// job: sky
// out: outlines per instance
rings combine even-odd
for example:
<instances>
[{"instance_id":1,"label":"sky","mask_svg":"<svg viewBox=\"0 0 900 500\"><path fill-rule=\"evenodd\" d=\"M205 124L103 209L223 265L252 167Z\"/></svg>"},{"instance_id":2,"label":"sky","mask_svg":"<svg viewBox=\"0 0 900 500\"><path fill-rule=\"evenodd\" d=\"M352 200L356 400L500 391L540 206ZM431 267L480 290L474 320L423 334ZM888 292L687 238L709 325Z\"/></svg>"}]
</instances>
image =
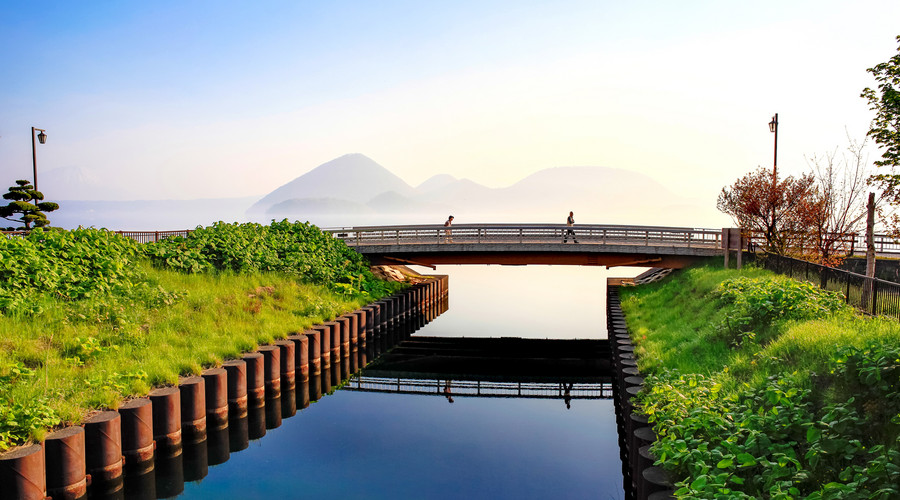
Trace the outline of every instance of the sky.
<instances>
[{"instance_id":1,"label":"sky","mask_svg":"<svg viewBox=\"0 0 900 500\"><path fill-rule=\"evenodd\" d=\"M639 172L714 209L718 191L759 166L772 167L774 140L767 123L779 113L778 170L785 176L809 170L808 157L846 147L848 138L863 139L873 114L859 93L875 83L866 69L889 59L898 49L900 3L895 0L722 2L718 1L471 1L439 2L163 1L147 2L1 2L0 11L0 184L32 176L31 126L46 129L48 143L37 146L39 180L80 168L109 187L109 200L123 193L135 199L183 199L261 196L325 162L347 153L364 153L414 186L439 173L503 188L541 169L563 166L607 166ZM47 199L72 199L72 193L44 193Z\"/></svg>"}]
</instances>

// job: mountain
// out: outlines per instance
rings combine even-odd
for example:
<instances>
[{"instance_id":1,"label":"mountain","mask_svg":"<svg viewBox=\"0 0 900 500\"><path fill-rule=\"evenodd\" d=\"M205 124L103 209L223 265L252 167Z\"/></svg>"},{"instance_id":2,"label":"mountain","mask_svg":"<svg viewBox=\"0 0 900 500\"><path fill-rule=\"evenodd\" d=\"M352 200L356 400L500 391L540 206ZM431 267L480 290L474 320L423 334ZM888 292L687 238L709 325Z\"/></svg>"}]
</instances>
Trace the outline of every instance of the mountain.
<instances>
[{"instance_id":1,"label":"mountain","mask_svg":"<svg viewBox=\"0 0 900 500\"><path fill-rule=\"evenodd\" d=\"M275 204L266 209L265 214L272 215L287 216L333 214L361 214L373 212L366 205L345 200L332 198L292 198Z\"/></svg>"},{"instance_id":2,"label":"mountain","mask_svg":"<svg viewBox=\"0 0 900 500\"><path fill-rule=\"evenodd\" d=\"M436 175L413 188L376 162L360 154L351 154L328 162L280 187L255 204L247 214L252 219L275 214L326 225L440 224L452 213L457 224L493 222L564 223L569 211L573 211L579 224L627 224L725 227L728 223L712 208L716 200L696 200L674 193L660 183L641 173L609 167L575 166L549 168L534 173L507 187L490 188L467 179L460 179L444 174Z\"/></svg>"},{"instance_id":3,"label":"mountain","mask_svg":"<svg viewBox=\"0 0 900 500\"><path fill-rule=\"evenodd\" d=\"M365 204L379 194L392 191L402 196L411 196L415 193L411 186L382 166L362 154L348 154L323 164L271 192L250 208L248 212L254 213L265 212L275 205L289 200L324 199L343 200L359 204Z\"/></svg>"},{"instance_id":4,"label":"mountain","mask_svg":"<svg viewBox=\"0 0 900 500\"><path fill-rule=\"evenodd\" d=\"M438 174L431 177L419 185L415 189L418 194L428 194L432 192L439 191L447 186L456 183L457 179L451 175L447 174Z\"/></svg>"}]
</instances>

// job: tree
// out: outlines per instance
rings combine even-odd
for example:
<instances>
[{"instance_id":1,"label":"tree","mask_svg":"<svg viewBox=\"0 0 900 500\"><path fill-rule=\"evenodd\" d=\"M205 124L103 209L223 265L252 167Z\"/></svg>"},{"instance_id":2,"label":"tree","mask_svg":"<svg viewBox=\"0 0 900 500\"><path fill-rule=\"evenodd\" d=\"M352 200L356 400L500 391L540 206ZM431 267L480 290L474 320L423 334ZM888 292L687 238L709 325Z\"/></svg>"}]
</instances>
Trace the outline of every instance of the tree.
<instances>
[{"instance_id":1,"label":"tree","mask_svg":"<svg viewBox=\"0 0 900 500\"><path fill-rule=\"evenodd\" d=\"M3 199L12 200L7 206L0 206L0 217L15 222L23 223L26 230L30 230L32 226L41 227L49 225L49 221L44 213L59 209L59 205L52 202L41 202L44 198L42 193L34 189L30 182L26 180L16 180L16 186L9 187L9 192L4 194ZM21 218L17 219L11 218L21 213Z\"/></svg>"},{"instance_id":2,"label":"tree","mask_svg":"<svg viewBox=\"0 0 900 500\"><path fill-rule=\"evenodd\" d=\"M874 75L877 85L877 90L867 87L862 91L861 96L867 100L870 108L876 115L871 124L867 135L873 138L877 145L883 148L881 159L874 162L876 166L889 168L889 172L871 176L872 181L881 187L885 196L892 205L900 205L900 175L895 170L900 164L900 47L898 47L898 53L886 61L866 70ZM900 43L900 35L896 40Z\"/></svg>"},{"instance_id":3,"label":"tree","mask_svg":"<svg viewBox=\"0 0 900 500\"><path fill-rule=\"evenodd\" d=\"M805 216L809 223L809 239L814 247L813 260L819 263L831 266L839 265L844 256L851 251L850 242L863 230L867 215L866 200L869 174L865 140L858 142L848 138L849 143L845 153L839 154L837 150L821 155L814 155L807 159L815 179L815 186L818 202L808 207L813 209Z\"/></svg>"},{"instance_id":4,"label":"tree","mask_svg":"<svg viewBox=\"0 0 900 500\"><path fill-rule=\"evenodd\" d=\"M788 177L779 181L767 169L760 168L736 181L734 185L722 189L717 201L717 209L731 216L735 223L745 231L762 234L766 241L765 246L767 251L781 255L785 254L790 247L797 247L796 235L804 235L810 221L811 214L817 210L816 205L822 201L816 195L815 180L812 174L806 174L798 178Z\"/></svg>"}]
</instances>

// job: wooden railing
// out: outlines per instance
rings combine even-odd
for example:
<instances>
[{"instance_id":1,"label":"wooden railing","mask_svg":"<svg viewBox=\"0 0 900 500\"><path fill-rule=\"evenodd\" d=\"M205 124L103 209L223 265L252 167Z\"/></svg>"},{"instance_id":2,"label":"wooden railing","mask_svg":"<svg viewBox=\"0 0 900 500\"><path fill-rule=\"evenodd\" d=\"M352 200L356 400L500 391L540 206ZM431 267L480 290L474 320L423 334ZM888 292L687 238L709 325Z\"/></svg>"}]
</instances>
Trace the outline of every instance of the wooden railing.
<instances>
[{"instance_id":1,"label":"wooden railing","mask_svg":"<svg viewBox=\"0 0 900 500\"><path fill-rule=\"evenodd\" d=\"M367 226L363 227L328 228L323 229L342 239L350 246L426 244L492 244L562 243L565 238L571 242L576 239L580 244L626 244L646 246L670 246L721 248L721 229L705 229L639 226L585 225L570 226L554 224L471 224L448 227L440 225ZM571 230L575 236L566 233Z\"/></svg>"}]
</instances>

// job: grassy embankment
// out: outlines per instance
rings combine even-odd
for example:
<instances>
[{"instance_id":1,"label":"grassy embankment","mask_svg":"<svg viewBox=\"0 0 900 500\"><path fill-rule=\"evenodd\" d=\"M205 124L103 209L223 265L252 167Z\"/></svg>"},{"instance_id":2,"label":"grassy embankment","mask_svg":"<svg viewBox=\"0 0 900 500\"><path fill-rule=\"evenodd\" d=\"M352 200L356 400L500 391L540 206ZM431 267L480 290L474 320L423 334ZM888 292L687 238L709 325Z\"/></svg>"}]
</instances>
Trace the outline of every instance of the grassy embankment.
<instances>
[{"instance_id":1,"label":"grassy embankment","mask_svg":"<svg viewBox=\"0 0 900 500\"><path fill-rule=\"evenodd\" d=\"M116 408L125 397L146 394L152 386L177 383L179 376L199 373L203 369L320 322L328 320L396 290L399 285L375 279L362 256L312 226L282 222L268 226L221 224L195 232L189 238L142 246L118 235L96 230L34 232L27 238L0 241L0 451L33 439L40 439L50 427L78 422L94 408Z\"/></svg>"},{"instance_id":2,"label":"grassy embankment","mask_svg":"<svg viewBox=\"0 0 900 500\"><path fill-rule=\"evenodd\" d=\"M732 270L710 267L697 267L676 273L662 282L621 290L622 301L641 370L647 377L643 405L659 436L654 448L661 465L675 474L679 498L900 498L900 324L894 319L864 317L842 304L841 299L812 285L790 280L759 269Z\"/></svg>"}]
</instances>

